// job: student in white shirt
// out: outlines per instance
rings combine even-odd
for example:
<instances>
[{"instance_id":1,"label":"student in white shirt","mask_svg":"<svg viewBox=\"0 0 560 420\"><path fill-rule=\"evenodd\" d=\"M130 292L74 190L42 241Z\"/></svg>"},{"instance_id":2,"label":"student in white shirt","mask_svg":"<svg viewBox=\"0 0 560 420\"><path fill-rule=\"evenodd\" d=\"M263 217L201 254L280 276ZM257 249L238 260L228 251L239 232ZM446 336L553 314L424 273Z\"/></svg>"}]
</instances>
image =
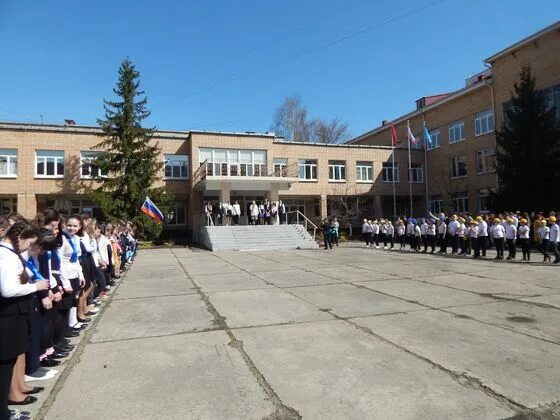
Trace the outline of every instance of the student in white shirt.
<instances>
[{"instance_id":1,"label":"student in white shirt","mask_svg":"<svg viewBox=\"0 0 560 420\"><path fill-rule=\"evenodd\" d=\"M508 218L507 221L506 235L506 239L508 247L508 255L507 259L510 260L515 259L516 255L516 247L517 229L511 218Z\"/></svg>"},{"instance_id":2,"label":"student in white shirt","mask_svg":"<svg viewBox=\"0 0 560 420\"><path fill-rule=\"evenodd\" d=\"M550 229L546 224L547 223L545 219L539 220L539 227L537 231L537 238L539 251L543 254L544 257L543 262L550 262L551 258L548 252L548 245L549 241Z\"/></svg>"},{"instance_id":3,"label":"student in white shirt","mask_svg":"<svg viewBox=\"0 0 560 420\"><path fill-rule=\"evenodd\" d=\"M427 233L427 242L431 249L431 254L435 253L436 243L436 228L435 219L431 218L428 220Z\"/></svg>"},{"instance_id":4,"label":"student in white shirt","mask_svg":"<svg viewBox=\"0 0 560 420\"><path fill-rule=\"evenodd\" d=\"M458 223L459 225L457 229L458 245L458 251L460 255L466 255L467 251L467 249L465 239L466 228L465 224L466 220L464 218L460 217L458 219ZM460 248L460 253L459 251Z\"/></svg>"},{"instance_id":5,"label":"student in white shirt","mask_svg":"<svg viewBox=\"0 0 560 420\"><path fill-rule=\"evenodd\" d=\"M488 229L488 225L486 221L486 216L479 216L475 219L478 223L478 238L477 242L478 242L482 257L486 257L486 252L488 245L488 235L489 237Z\"/></svg>"},{"instance_id":6,"label":"student in white shirt","mask_svg":"<svg viewBox=\"0 0 560 420\"><path fill-rule=\"evenodd\" d=\"M395 229L391 221L389 220L387 220L387 225L386 230L387 240L390 244L390 249L394 249L394 237Z\"/></svg>"},{"instance_id":7,"label":"student in white shirt","mask_svg":"<svg viewBox=\"0 0 560 420\"><path fill-rule=\"evenodd\" d=\"M548 219L550 225L549 242L549 246L550 252L554 254L555 258L554 263L556 264L560 263L559 243L560 241L560 228L556 221L556 217L551 215Z\"/></svg>"},{"instance_id":8,"label":"student in white shirt","mask_svg":"<svg viewBox=\"0 0 560 420\"><path fill-rule=\"evenodd\" d=\"M405 235L406 229L404 223L401 219L398 220L397 229L397 233L400 246L400 249L403 249L405 246Z\"/></svg>"},{"instance_id":9,"label":"student in white shirt","mask_svg":"<svg viewBox=\"0 0 560 420\"><path fill-rule=\"evenodd\" d=\"M372 231L370 222L372 222L365 219L363 219L362 229L362 233L367 247L369 248L372 243L371 239Z\"/></svg>"},{"instance_id":10,"label":"student in white shirt","mask_svg":"<svg viewBox=\"0 0 560 420\"><path fill-rule=\"evenodd\" d=\"M425 218L421 218L420 221L421 238L423 247L424 247L423 253L427 253L428 245L427 232L428 226Z\"/></svg>"},{"instance_id":11,"label":"student in white shirt","mask_svg":"<svg viewBox=\"0 0 560 420\"><path fill-rule=\"evenodd\" d=\"M460 224L458 220L458 216L454 214L451 218L451 220L448 225L448 232L449 236L451 239L452 250L452 254L456 254L458 253L459 243L459 230Z\"/></svg>"},{"instance_id":12,"label":"student in white shirt","mask_svg":"<svg viewBox=\"0 0 560 420\"><path fill-rule=\"evenodd\" d=\"M10 413L8 408L10 389L14 371L22 372L21 368L25 366L25 353L29 348L28 315L30 308L30 302L36 292L49 290L49 280L30 282L31 277L25 265L20 253L27 250L38 238L37 229L26 222L20 221L13 224L7 231L5 236L0 244L0 397L0 418L10 418ZM15 393L11 395L15 403L28 399L28 395ZM21 365L15 370L16 362Z\"/></svg>"},{"instance_id":13,"label":"student in white shirt","mask_svg":"<svg viewBox=\"0 0 560 420\"><path fill-rule=\"evenodd\" d=\"M476 220L472 220L469 228L467 228L469 231L469 235L472 240L473 254L473 258L478 259L476 258L480 258L480 251L478 239L479 229L479 224Z\"/></svg>"},{"instance_id":14,"label":"student in white shirt","mask_svg":"<svg viewBox=\"0 0 560 420\"><path fill-rule=\"evenodd\" d=\"M421 243L421 229L419 225L418 224L416 219L413 219L414 239L413 238L414 244L414 249L417 253L421 251L420 247Z\"/></svg>"},{"instance_id":15,"label":"student in white shirt","mask_svg":"<svg viewBox=\"0 0 560 420\"><path fill-rule=\"evenodd\" d=\"M505 235L505 229L501 223L501 219L495 217L492 232L492 236L496 249L498 255L494 258L499 260L503 258L504 247Z\"/></svg>"},{"instance_id":16,"label":"student in white shirt","mask_svg":"<svg viewBox=\"0 0 560 420\"><path fill-rule=\"evenodd\" d=\"M375 219L372 224L372 238L373 236L372 242L376 243L375 244L375 248L379 249L379 228L378 221Z\"/></svg>"},{"instance_id":17,"label":"student in white shirt","mask_svg":"<svg viewBox=\"0 0 560 420\"><path fill-rule=\"evenodd\" d=\"M234 226L239 224L239 218L241 214L241 209L239 204L236 200L232 207L232 214Z\"/></svg>"},{"instance_id":18,"label":"student in white shirt","mask_svg":"<svg viewBox=\"0 0 560 420\"><path fill-rule=\"evenodd\" d=\"M384 249L387 249L387 245L386 228L386 222L384 219L380 219L379 224L379 239L381 243L382 241L384 245Z\"/></svg>"},{"instance_id":19,"label":"student in white shirt","mask_svg":"<svg viewBox=\"0 0 560 420\"><path fill-rule=\"evenodd\" d=\"M447 254L447 237L446 239L447 231L447 226L444 219L439 219L437 227L439 246L440 244L440 249L439 253Z\"/></svg>"},{"instance_id":20,"label":"student in white shirt","mask_svg":"<svg viewBox=\"0 0 560 420\"><path fill-rule=\"evenodd\" d=\"M518 240L522 249L523 256L522 261L530 261L530 230L527 219L523 218L519 220L520 224L518 230L518 235L519 239Z\"/></svg>"}]
</instances>

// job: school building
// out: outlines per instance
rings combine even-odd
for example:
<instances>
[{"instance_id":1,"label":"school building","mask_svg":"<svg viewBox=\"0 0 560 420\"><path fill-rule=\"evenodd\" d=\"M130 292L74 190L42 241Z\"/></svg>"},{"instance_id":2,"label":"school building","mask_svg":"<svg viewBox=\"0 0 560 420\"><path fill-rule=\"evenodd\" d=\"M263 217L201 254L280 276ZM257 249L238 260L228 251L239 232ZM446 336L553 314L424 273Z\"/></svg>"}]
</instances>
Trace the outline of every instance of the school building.
<instances>
[{"instance_id":1,"label":"school building","mask_svg":"<svg viewBox=\"0 0 560 420\"><path fill-rule=\"evenodd\" d=\"M497 187L495 129L503 124L503 111L509 106L510 94L523 66L530 65L538 87L545 93L550 106L555 106L560 117L560 21L508 47L485 60L487 68L479 74L468 79L464 87L454 92L424 97L416 101L415 110L393 121L400 143L393 149L391 145L390 123L384 122L378 127L353 139L346 144L332 145L288 142L272 133L236 133L193 131L158 131L153 139L161 148L161 159L165 164L158 183L169 187L174 197L172 209L168 216L168 228L193 231L204 224L204 201L239 201L242 211L241 223L246 222L248 207L253 200L284 201L288 211L299 211L315 222L327 216L335 205L351 206L347 198L358 198L370 217L393 217L393 187L396 197L397 214L411 214L409 195L413 197L413 214L425 214L427 206L432 211L470 211L475 213L489 210L486 201L489 191ZM37 211L52 206L64 213L88 212L99 218L99 210L86 194L87 187L92 185L99 170L91 164L102 134L99 127L81 126L68 119L64 125L0 122L0 214L17 211L27 217L33 217ZM411 150L410 170L406 137L407 121L419 142ZM424 122L433 140L428 150L423 150L422 131Z\"/></svg>"}]
</instances>

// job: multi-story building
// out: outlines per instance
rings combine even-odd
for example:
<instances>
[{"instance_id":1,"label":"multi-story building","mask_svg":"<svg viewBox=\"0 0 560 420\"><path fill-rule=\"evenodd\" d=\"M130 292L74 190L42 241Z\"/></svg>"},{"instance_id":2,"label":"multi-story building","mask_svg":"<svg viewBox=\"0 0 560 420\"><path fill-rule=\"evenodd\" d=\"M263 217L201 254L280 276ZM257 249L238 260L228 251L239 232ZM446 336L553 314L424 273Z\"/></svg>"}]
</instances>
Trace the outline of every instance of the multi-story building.
<instances>
[{"instance_id":1,"label":"multi-story building","mask_svg":"<svg viewBox=\"0 0 560 420\"><path fill-rule=\"evenodd\" d=\"M385 122L379 127L355 138L346 144L332 145L289 142L270 133L242 133L158 131L152 141L159 143L164 164L159 185L168 185L174 199L167 226L192 230L204 223L203 210L205 201L239 201L243 213L241 221L246 222L248 206L254 200L283 200L289 211L300 211L315 222L328 215L336 205L349 206L348 198L359 197L363 215L391 217L395 214L424 214L428 207L433 213L441 210L481 212L487 210L487 192L497 187L495 129L503 124L503 112L508 106L513 87L523 66L531 66L538 88L544 92L551 106L555 106L560 119L560 21L486 59L487 69L468 79L464 88L451 93L424 97L416 101L416 109L394 120L399 144L392 146L390 124ZM99 210L87 195L87 189L95 183L95 175L100 171L90 163L103 134L98 127L78 126L69 121L63 125L14 123L0 123L0 215L15 211L29 217L47 206L53 206L65 213L87 212L99 217ZM408 125L418 141L408 152L406 134ZM425 124L431 135L432 143L425 151L423 145L423 128Z\"/></svg>"},{"instance_id":2,"label":"multi-story building","mask_svg":"<svg viewBox=\"0 0 560 420\"><path fill-rule=\"evenodd\" d=\"M175 197L167 226L192 230L204 223L203 210L205 201L217 202L238 201L242 210L241 222L246 224L248 207L253 200L260 202L266 198L271 201L282 200L289 211L299 211L316 222L329 215L328 205L334 205L339 197L362 197L361 206L368 209L368 215L382 215L382 196L392 196L394 184L397 195L408 195L409 186L399 181L406 179L403 164L394 172L386 166L393 152L391 147L347 144L331 145L287 142L273 134L201 132L197 131L183 132L158 131L152 141L158 143L161 150L161 160L165 162L158 185L166 185ZM51 205L65 213L88 212L97 217L101 217L101 213L87 195L87 189L95 184L99 169L91 164L92 157L99 151L94 147L101 142L102 131L97 127L76 126L72 124L60 125L9 123L0 123L0 201L2 214L17 211L27 217ZM405 150L395 151L395 162L403 162L407 155ZM415 195L421 195L423 187L420 181L410 186ZM423 160L422 153L416 151L411 159L418 165ZM417 173L417 182L423 179L422 173Z\"/></svg>"},{"instance_id":3,"label":"multi-story building","mask_svg":"<svg viewBox=\"0 0 560 420\"><path fill-rule=\"evenodd\" d=\"M427 199L427 206L432 212L447 211L459 212L463 211L480 212L488 211L487 197L490 191L498 188L498 180L495 173L496 159L496 142L495 131L503 125L504 111L508 108L514 85L518 81L522 68L529 66L536 81L536 87L544 92L551 107L555 107L560 122L560 21L498 52L484 61L487 69L466 80L466 86L454 92L417 99L415 110L394 120L390 123L384 121L381 126L363 134L350 141L351 144L389 145L391 141L390 125L394 123L401 148L407 148L407 124L419 140L417 148L424 149L423 132L424 124L429 131L433 143L427 145L423 166L427 168L425 172L427 181L424 195Z\"/></svg>"}]
</instances>

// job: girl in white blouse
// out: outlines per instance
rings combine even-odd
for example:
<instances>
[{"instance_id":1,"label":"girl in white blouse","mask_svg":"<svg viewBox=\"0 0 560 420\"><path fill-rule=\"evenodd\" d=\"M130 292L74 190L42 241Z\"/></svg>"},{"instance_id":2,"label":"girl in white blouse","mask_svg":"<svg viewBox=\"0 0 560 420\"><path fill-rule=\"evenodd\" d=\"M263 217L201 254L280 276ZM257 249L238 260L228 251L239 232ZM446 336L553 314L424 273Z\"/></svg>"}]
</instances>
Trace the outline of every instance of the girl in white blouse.
<instances>
[{"instance_id":1,"label":"girl in white blouse","mask_svg":"<svg viewBox=\"0 0 560 420\"><path fill-rule=\"evenodd\" d=\"M38 291L46 290L50 287L48 281L44 280L31 283L29 273L24 267L25 261L22 260L20 253L28 249L37 239L37 230L26 222L20 221L11 226L0 244L0 384L0 418L10 418L8 407L9 402L21 403L28 399L28 395L10 395L17 400L9 401L10 386L13 374L22 375L25 368L25 353L28 349L29 339L27 320L30 304L30 298ZM16 359L20 362L16 368Z\"/></svg>"},{"instance_id":2,"label":"girl in white blouse","mask_svg":"<svg viewBox=\"0 0 560 420\"><path fill-rule=\"evenodd\" d=\"M551 262L551 258L548 252L548 248L550 229L546 224L546 220L542 219L539 223L539 227L537 233L537 239L539 246L539 250L544 256L543 262Z\"/></svg>"},{"instance_id":3,"label":"girl in white blouse","mask_svg":"<svg viewBox=\"0 0 560 420\"><path fill-rule=\"evenodd\" d=\"M519 238L518 240L522 249L523 256L522 261L530 261L530 230L527 219L523 218L520 221L520 225L518 231Z\"/></svg>"}]
</instances>

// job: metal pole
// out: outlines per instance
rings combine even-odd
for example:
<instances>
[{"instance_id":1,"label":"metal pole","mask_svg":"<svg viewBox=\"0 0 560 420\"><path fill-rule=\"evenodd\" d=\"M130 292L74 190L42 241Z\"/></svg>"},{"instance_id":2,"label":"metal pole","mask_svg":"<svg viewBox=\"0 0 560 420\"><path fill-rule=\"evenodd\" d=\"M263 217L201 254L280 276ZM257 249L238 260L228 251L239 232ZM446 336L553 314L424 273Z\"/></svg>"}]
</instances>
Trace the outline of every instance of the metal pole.
<instances>
[{"instance_id":1,"label":"metal pole","mask_svg":"<svg viewBox=\"0 0 560 420\"><path fill-rule=\"evenodd\" d=\"M428 180L428 174L427 153L427 144L425 136L424 137L424 150L425 160L424 173L425 175L424 180L425 184L426 204L426 216L427 218L430 212L429 205L429 201ZM424 129L425 127L425 120L423 120Z\"/></svg>"},{"instance_id":2,"label":"metal pole","mask_svg":"<svg viewBox=\"0 0 560 420\"><path fill-rule=\"evenodd\" d=\"M392 155L392 178L393 200L393 217L395 221L397 217L396 202L396 197L395 176L395 149L392 134L392 129L391 131L391 135Z\"/></svg>"},{"instance_id":3,"label":"metal pole","mask_svg":"<svg viewBox=\"0 0 560 420\"><path fill-rule=\"evenodd\" d=\"M412 189L412 185L410 177L411 169L411 157L410 144L411 140L408 133L410 132L410 129L409 122L407 119L407 131L408 153L408 163L409 161L408 170L408 178L409 188L410 210L410 217L412 217L413 213L413 208Z\"/></svg>"}]
</instances>

